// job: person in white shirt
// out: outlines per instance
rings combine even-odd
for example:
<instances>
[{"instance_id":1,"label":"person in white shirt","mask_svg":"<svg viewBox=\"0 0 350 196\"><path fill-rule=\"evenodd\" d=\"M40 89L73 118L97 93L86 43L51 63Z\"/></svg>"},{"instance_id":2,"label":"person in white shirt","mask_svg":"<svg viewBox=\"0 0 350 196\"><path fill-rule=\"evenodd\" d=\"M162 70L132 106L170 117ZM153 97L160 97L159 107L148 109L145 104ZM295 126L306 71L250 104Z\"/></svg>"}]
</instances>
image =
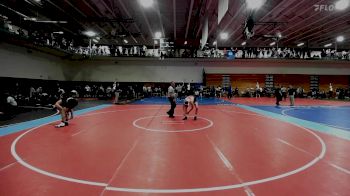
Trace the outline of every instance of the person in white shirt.
<instances>
[{"instance_id":1,"label":"person in white shirt","mask_svg":"<svg viewBox=\"0 0 350 196\"><path fill-rule=\"evenodd\" d=\"M193 109L194 107L195 109L195 113L194 120L197 120L198 108L198 104L197 97L192 95L186 97L184 102L183 109L184 116L183 120L187 120L187 116ZM187 110L190 105L190 109L188 112Z\"/></svg>"},{"instance_id":2,"label":"person in white shirt","mask_svg":"<svg viewBox=\"0 0 350 196\"><path fill-rule=\"evenodd\" d=\"M143 96L146 97L147 97L147 88L144 84L143 89Z\"/></svg>"},{"instance_id":3,"label":"person in white shirt","mask_svg":"<svg viewBox=\"0 0 350 196\"><path fill-rule=\"evenodd\" d=\"M256 91L255 89L256 93L256 98L258 98L259 97L260 99L260 89L259 82L257 82L256 85Z\"/></svg>"},{"instance_id":4,"label":"person in white shirt","mask_svg":"<svg viewBox=\"0 0 350 196\"><path fill-rule=\"evenodd\" d=\"M121 89L118 82L117 84L116 81L113 85L113 90L115 94L115 97L114 104L118 104L119 100L120 93L123 91Z\"/></svg>"},{"instance_id":5,"label":"person in white shirt","mask_svg":"<svg viewBox=\"0 0 350 196\"><path fill-rule=\"evenodd\" d=\"M7 96L6 101L7 105L6 109L7 107L7 112L4 113L7 113L10 115L8 116L14 116L17 112L17 103L14 97L12 96L8 93L4 94Z\"/></svg>"},{"instance_id":6,"label":"person in white shirt","mask_svg":"<svg viewBox=\"0 0 350 196\"><path fill-rule=\"evenodd\" d=\"M17 107L17 103L15 99L10 95L7 97L7 103L12 106L15 107Z\"/></svg>"}]
</instances>

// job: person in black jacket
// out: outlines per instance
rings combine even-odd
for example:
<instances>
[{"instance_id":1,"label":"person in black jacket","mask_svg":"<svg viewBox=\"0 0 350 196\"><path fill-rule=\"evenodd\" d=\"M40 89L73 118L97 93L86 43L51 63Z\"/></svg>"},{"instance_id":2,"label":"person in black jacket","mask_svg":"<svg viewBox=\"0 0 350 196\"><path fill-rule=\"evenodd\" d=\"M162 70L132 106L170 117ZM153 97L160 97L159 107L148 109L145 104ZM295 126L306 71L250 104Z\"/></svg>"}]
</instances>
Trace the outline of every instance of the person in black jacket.
<instances>
[{"instance_id":1,"label":"person in black jacket","mask_svg":"<svg viewBox=\"0 0 350 196\"><path fill-rule=\"evenodd\" d=\"M282 94L281 89L279 85L277 85L275 89L276 104L278 107L280 105L279 102L282 101Z\"/></svg>"}]
</instances>

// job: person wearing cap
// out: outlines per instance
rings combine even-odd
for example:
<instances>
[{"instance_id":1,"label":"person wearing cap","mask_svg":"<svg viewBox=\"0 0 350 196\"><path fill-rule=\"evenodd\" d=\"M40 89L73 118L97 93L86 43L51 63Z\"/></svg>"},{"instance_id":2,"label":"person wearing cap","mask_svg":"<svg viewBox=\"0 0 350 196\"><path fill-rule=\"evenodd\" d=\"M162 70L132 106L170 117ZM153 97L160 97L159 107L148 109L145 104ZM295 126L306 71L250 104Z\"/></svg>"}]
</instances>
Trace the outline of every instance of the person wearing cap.
<instances>
[{"instance_id":1,"label":"person wearing cap","mask_svg":"<svg viewBox=\"0 0 350 196\"><path fill-rule=\"evenodd\" d=\"M195 109L195 113L194 120L197 120L198 108L198 104L197 97L192 95L188 96L185 99L183 107L184 116L183 120L187 120L187 116L193 109L194 107ZM190 106L190 110L188 111L187 111L189 106Z\"/></svg>"},{"instance_id":2,"label":"person wearing cap","mask_svg":"<svg viewBox=\"0 0 350 196\"><path fill-rule=\"evenodd\" d=\"M77 106L78 104L78 100L75 98L79 96L78 95L77 91L73 90L68 94L63 94L61 99L56 102L55 105L55 106L58 110L61 116L61 123L55 126L57 128L68 126L68 120L73 119L73 108Z\"/></svg>"}]
</instances>

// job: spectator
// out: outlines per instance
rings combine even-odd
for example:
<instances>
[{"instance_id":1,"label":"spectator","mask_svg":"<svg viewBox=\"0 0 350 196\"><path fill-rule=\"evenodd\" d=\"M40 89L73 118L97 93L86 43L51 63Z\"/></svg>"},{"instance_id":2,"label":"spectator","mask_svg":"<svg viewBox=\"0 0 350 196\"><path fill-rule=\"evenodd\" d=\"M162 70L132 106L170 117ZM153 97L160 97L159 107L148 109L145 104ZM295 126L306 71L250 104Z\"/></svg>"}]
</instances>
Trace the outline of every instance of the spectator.
<instances>
[{"instance_id":1,"label":"spectator","mask_svg":"<svg viewBox=\"0 0 350 196\"><path fill-rule=\"evenodd\" d=\"M275 91L276 105L279 106L280 104L279 103L282 99L282 94L281 89L279 85L277 85L276 89L275 87Z\"/></svg>"},{"instance_id":2,"label":"spectator","mask_svg":"<svg viewBox=\"0 0 350 196\"><path fill-rule=\"evenodd\" d=\"M5 108L6 108L5 111L7 111L8 114L12 116L17 113L17 102L14 97L14 95L13 97L10 93L6 93L5 95L7 98L6 97L6 102L7 104Z\"/></svg>"},{"instance_id":3,"label":"spectator","mask_svg":"<svg viewBox=\"0 0 350 196\"><path fill-rule=\"evenodd\" d=\"M294 106L295 102L295 89L291 86L293 85L290 85L288 90L288 94L290 99L290 106Z\"/></svg>"}]
</instances>

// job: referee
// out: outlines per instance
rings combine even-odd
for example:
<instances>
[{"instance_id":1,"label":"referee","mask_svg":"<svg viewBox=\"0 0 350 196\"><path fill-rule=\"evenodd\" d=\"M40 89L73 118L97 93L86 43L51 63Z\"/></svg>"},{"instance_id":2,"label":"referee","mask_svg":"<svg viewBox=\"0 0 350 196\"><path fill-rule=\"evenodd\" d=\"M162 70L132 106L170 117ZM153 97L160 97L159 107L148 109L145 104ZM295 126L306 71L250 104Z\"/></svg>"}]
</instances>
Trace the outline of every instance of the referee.
<instances>
[{"instance_id":1,"label":"referee","mask_svg":"<svg viewBox=\"0 0 350 196\"><path fill-rule=\"evenodd\" d=\"M174 90L175 86L175 83L173 82L171 82L171 84L168 88L168 99L171 105L171 107L169 111L167 113L169 116L169 118L174 118L174 111L176 106L176 102L175 89Z\"/></svg>"}]
</instances>

